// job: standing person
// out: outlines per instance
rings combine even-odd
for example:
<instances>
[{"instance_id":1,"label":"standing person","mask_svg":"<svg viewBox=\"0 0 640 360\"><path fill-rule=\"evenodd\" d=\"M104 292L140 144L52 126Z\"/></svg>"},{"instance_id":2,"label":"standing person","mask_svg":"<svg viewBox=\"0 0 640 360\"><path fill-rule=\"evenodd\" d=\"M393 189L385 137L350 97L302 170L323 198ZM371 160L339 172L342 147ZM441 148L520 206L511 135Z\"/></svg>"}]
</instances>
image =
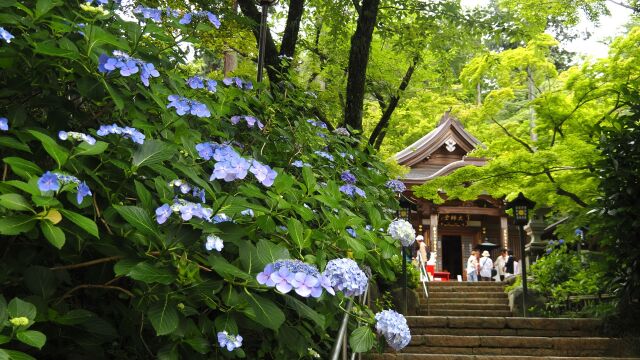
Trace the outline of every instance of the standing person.
<instances>
[{"instance_id":1,"label":"standing person","mask_svg":"<svg viewBox=\"0 0 640 360\"><path fill-rule=\"evenodd\" d=\"M473 250L470 256L467 261L467 270L466 268L467 276L467 281L472 282L477 282L478 280L478 265L477 254L476 250Z\"/></svg>"},{"instance_id":2,"label":"standing person","mask_svg":"<svg viewBox=\"0 0 640 360\"><path fill-rule=\"evenodd\" d=\"M416 241L418 245L416 256L420 255L421 260L423 264L426 264L428 260L428 253L427 246L422 235L418 235L416 238Z\"/></svg>"},{"instance_id":3,"label":"standing person","mask_svg":"<svg viewBox=\"0 0 640 360\"><path fill-rule=\"evenodd\" d=\"M491 281L491 274L493 267L493 262L490 258L490 253L486 250L482 253L482 257L479 262L481 281Z\"/></svg>"},{"instance_id":4,"label":"standing person","mask_svg":"<svg viewBox=\"0 0 640 360\"><path fill-rule=\"evenodd\" d=\"M497 276L499 280L500 281L504 281L506 270L506 263L508 259L508 253L507 249L502 249L500 255L496 260L494 266L497 272Z\"/></svg>"},{"instance_id":5,"label":"standing person","mask_svg":"<svg viewBox=\"0 0 640 360\"><path fill-rule=\"evenodd\" d=\"M507 258L505 264L505 277L508 277L514 275L514 258L513 256L508 254L508 250L507 252Z\"/></svg>"},{"instance_id":6,"label":"standing person","mask_svg":"<svg viewBox=\"0 0 640 360\"><path fill-rule=\"evenodd\" d=\"M513 275L519 275L520 273L520 265L521 265L519 260L518 259L514 257L514 263L513 261L514 271Z\"/></svg>"}]
</instances>

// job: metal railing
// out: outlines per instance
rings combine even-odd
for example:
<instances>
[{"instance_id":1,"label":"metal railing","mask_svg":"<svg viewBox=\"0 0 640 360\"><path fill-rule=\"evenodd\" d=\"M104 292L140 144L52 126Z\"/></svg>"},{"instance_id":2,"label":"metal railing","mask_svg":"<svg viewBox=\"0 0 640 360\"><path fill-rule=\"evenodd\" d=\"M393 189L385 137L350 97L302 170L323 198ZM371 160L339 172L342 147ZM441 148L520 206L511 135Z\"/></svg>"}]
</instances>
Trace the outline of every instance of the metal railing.
<instances>
[{"instance_id":1,"label":"metal railing","mask_svg":"<svg viewBox=\"0 0 640 360\"><path fill-rule=\"evenodd\" d=\"M349 319L349 314L353 306L354 299L350 299L346 309L347 310L343 317L336 341L333 346L330 359L333 360L346 360L349 358L348 356L347 335ZM363 294L364 295L359 296L359 303L366 304L368 300L369 290L369 282L367 285ZM354 353L351 354L350 359L355 360L357 354L360 360L360 354ZM360 325L360 320L357 324Z\"/></svg>"},{"instance_id":2,"label":"metal railing","mask_svg":"<svg viewBox=\"0 0 640 360\"><path fill-rule=\"evenodd\" d=\"M426 283L430 281L429 279L429 275L426 270L426 264L422 258L420 252L418 252L417 257L419 265L420 271L420 281L421 281L427 303L427 314L430 315L429 296L427 288Z\"/></svg>"}]
</instances>

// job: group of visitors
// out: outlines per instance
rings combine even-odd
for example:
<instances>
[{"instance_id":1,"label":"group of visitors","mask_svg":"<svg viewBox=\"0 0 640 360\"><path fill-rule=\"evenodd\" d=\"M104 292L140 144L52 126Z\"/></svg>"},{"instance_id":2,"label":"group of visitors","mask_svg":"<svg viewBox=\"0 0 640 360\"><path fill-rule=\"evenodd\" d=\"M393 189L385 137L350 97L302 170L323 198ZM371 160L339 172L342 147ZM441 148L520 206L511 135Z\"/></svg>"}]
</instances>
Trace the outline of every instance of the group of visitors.
<instances>
[{"instance_id":1,"label":"group of visitors","mask_svg":"<svg viewBox=\"0 0 640 360\"><path fill-rule=\"evenodd\" d=\"M473 282L480 281L502 281L506 278L514 275L518 273L518 263L511 254L510 256L507 249L502 249L500 254L494 262L490 257L490 253L486 250L481 253L479 250L473 250L467 261L467 266L466 270L467 274L467 281Z\"/></svg>"}]
</instances>

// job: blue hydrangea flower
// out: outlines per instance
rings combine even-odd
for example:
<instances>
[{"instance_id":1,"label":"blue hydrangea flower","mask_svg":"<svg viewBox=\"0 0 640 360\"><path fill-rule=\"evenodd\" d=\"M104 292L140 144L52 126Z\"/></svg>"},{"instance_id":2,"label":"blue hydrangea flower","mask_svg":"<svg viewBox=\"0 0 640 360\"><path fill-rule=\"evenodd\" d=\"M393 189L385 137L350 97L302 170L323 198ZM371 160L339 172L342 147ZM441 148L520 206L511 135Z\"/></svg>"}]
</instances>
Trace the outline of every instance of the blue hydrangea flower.
<instances>
[{"instance_id":1,"label":"blue hydrangea flower","mask_svg":"<svg viewBox=\"0 0 640 360\"><path fill-rule=\"evenodd\" d=\"M199 12L195 12L185 13L181 19L180 19L179 23L185 25L191 23L194 17L206 17L213 26L218 29L221 25L220 21L216 15L208 11L201 11Z\"/></svg>"},{"instance_id":2,"label":"blue hydrangea flower","mask_svg":"<svg viewBox=\"0 0 640 360\"><path fill-rule=\"evenodd\" d=\"M44 192L49 191L58 191L60 188L60 184L58 180L58 176L50 171L48 171L39 178L38 183L39 190Z\"/></svg>"},{"instance_id":3,"label":"blue hydrangea flower","mask_svg":"<svg viewBox=\"0 0 640 360\"><path fill-rule=\"evenodd\" d=\"M271 169L268 165L264 165L254 159L250 170L254 175L259 182L263 185L269 187L273 184L275 179L277 175L277 172Z\"/></svg>"},{"instance_id":4,"label":"blue hydrangea flower","mask_svg":"<svg viewBox=\"0 0 640 360\"><path fill-rule=\"evenodd\" d=\"M357 180L357 178L348 170L347 170L343 172L342 171L341 178L345 183L350 184L355 184Z\"/></svg>"},{"instance_id":5,"label":"blue hydrangea flower","mask_svg":"<svg viewBox=\"0 0 640 360\"><path fill-rule=\"evenodd\" d=\"M72 139L78 141L83 141L90 145L95 145L96 141L96 139L89 135L82 133L70 131L69 132L63 131L59 131L58 135L59 139L63 140Z\"/></svg>"},{"instance_id":6,"label":"blue hydrangea flower","mask_svg":"<svg viewBox=\"0 0 640 360\"><path fill-rule=\"evenodd\" d=\"M371 225L367 224L366 226L365 224L365 230L369 231L373 231L371 230L373 229Z\"/></svg>"},{"instance_id":7,"label":"blue hydrangea flower","mask_svg":"<svg viewBox=\"0 0 640 360\"><path fill-rule=\"evenodd\" d=\"M346 228L347 233L348 233L354 238L358 237L357 236L357 235L356 231L352 228L348 227L350 228Z\"/></svg>"},{"instance_id":8,"label":"blue hydrangea flower","mask_svg":"<svg viewBox=\"0 0 640 360\"><path fill-rule=\"evenodd\" d=\"M187 201L183 199L175 199L173 205L164 204L156 209L156 221L160 224L164 223L173 213L179 214L184 221L188 221L195 217L211 223L211 218L213 214L213 210L211 208L205 207L200 203L195 203Z\"/></svg>"},{"instance_id":9,"label":"blue hydrangea flower","mask_svg":"<svg viewBox=\"0 0 640 360\"><path fill-rule=\"evenodd\" d=\"M206 87L208 91L215 93L217 90L217 81L209 79L206 82Z\"/></svg>"},{"instance_id":10,"label":"blue hydrangea flower","mask_svg":"<svg viewBox=\"0 0 640 360\"><path fill-rule=\"evenodd\" d=\"M182 194L187 194L191 193L193 197L198 198L203 203L206 201L204 189L191 185L187 182L181 179L174 179L167 184L173 188L178 188Z\"/></svg>"},{"instance_id":11,"label":"blue hydrangea flower","mask_svg":"<svg viewBox=\"0 0 640 360\"><path fill-rule=\"evenodd\" d=\"M353 199L356 195L363 198L366 198L366 193L360 188L352 184L346 184L341 186L340 185L339 191L340 191Z\"/></svg>"},{"instance_id":12,"label":"blue hydrangea flower","mask_svg":"<svg viewBox=\"0 0 640 360\"><path fill-rule=\"evenodd\" d=\"M160 9L150 8L139 5L139 6L134 9L133 12L135 14L141 14L144 19L150 19L156 22L161 22L161 18L163 11Z\"/></svg>"},{"instance_id":13,"label":"blue hydrangea flower","mask_svg":"<svg viewBox=\"0 0 640 360\"><path fill-rule=\"evenodd\" d=\"M109 2L109 0L86 0L85 3L91 5L92 5L95 3L100 6L101 5L107 5ZM119 0L114 0L115 5L116 4L120 4L121 1Z\"/></svg>"},{"instance_id":14,"label":"blue hydrangea flower","mask_svg":"<svg viewBox=\"0 0 640 360\"><path fill-rule=\"evenodd\" d=\"M559 239L558 242L559 245L565 244L563 243L565 242L564 239Z\"/></svg>"},{"instance_id":15,"label":"blue hydrangea flower","mask_svg":"<svg viewBox=\"0 0 640 360\"><path fill-rule=\"evenodd\" d=\"M293 289L299 295L303 297L307 297L311 296L317 298L321 296L323 288L332 295L336 295L328 278L321 274L315 266L303 262L299 260L284 259L268 264L261 273L257 274L257 280L260 284L275 288L282 293L288 293Z\"/></svg>"},{"instance_id":16,"label":"blue hydrangea flower","mask_svg":"<svg viewBox=\"0 0 640 360\"><path fill-rule=\"evenodd\" d=\"M213 235L208 235L206 239L205 245L205 249L208 251L212 251L214 249L219 252L223 249L224 246L223 241L220 237Z\"/></svg>"},{"instance_id":17,"label":"blue hydrangea flower","mask_svg":"<svg viewBox=\"0 0 640 360\"><path fill-rule=\"evenodd\" d=\"M217 214L213 217L212 222L215 224L217 224L225 222L233 222L231 218L225 214L224 213L220 213L218 214Z\"/></svg>"},{"instance_id":18,"label":"blue hydrangea flower","mask_svg":"<svg viewBox=\"0 0 640 360\"><path fill-rule=\"evenodd\" d=\"M322 151L315 151L314 153L319 156L329 160L330 161L334 161L334 157L330 154L326 152Z\"/></svg>"},{"instance_id":19,"label":"blue hydrangea flower","mask_svg":"<svg viewBox=\"0 0 640 360\"><path fill-rule=\"evenodd\" d=\"M189 78L186 80L188 86L192 89L200 89L204 88L204 82L202 77L198 76L194 76Z\"/></svg>"},{"instance_id":20,"label":"blue hydrangea flower","mask_svg":"<svg viewBox=\"0 0 640 360\"><path fill-rule=\"evenodd\" d=\"M232 351L237 348L241 348L243 339L241 335L231 335L226 332L228 331L217 332L217 336L220 347L225 348L225 346L228 351Z\"/></svg>"},{"instance_id":21,"label":"blue hydrangea flower","mask_svg":"<svg viewBox=\"0 0 640 360\"><path fill-rule=\"evenodd\" d=\"M342 291L347 296L358 296L364 293L367 286L368 280L366 275L358 266L354 260L346 258L334 259L328 262L323 275L328 278L332 286L335 291Z\"/></svg>"},{"instance_id":22,"label":"blue hydrangea flower","mask_svg":"<svg viewBox=\"0 0 640 360\"><path fill-rule=\"evenodd\" d=\"M410 330L404 317L400 314L392 310L383 310L375 315L376 323L376 329L379 334L383 335L390 346L396 350L399 350L407 346L411 340Z\"/></svg>"},{"instance_id":23,"label":"blue hydrangea flower","mask_svg":"<svg viewBox=\"0 0 640 360\"><path fill-rule=\"evenodd\" d=\"M254 211L251 209L246 209L240 212L240 214L244 216L247 216L254 217Z\"/></svg>"},{"instance_id":24,"label":"blue hydrangea flower","mask_svg":"<svg viewBox=\"0 0 640 360\"><path fill-rule=\"evenodd\" d=\"M167 98L170 102L167 106L167 108L175 108L178 115L183 115L189 113L198 117L210 117L210 112L206 105L194 100L189 99L176 95L171 95Z\"/></svg>"},{"instance_id":25,"label":"blue hydrangea flower","mask_svg":"<svg viewBox=\"0 0 640 360\"><path fill-rule=\"evenodd\" d=\"M407 221L402 219L398 219L393 221L389 226L387 231L390 236L394 239L400 241L403 246L410 246L415 240L416 234L415 230L411 224Z\"/></svg>"},{"instance_id":26,"label":"blue hydrangea flower","mask_svg":"<svg viewBox=\"0 0 640 360\"><path fill-rule=\"evenodd\" d=\"M230 120L232 124L237 125L242 119L246 122L249 127L253 127L257 125L257 126L261 131L264 127L264 125L256 118L252 116L242 115L231 116Z\"/></svg>"},{"instance_id":27,"label":"blue hydrangea flower","mask_svg":"<svg viewBox=\"0 0 640 360\"><path fill-rule=\"evenodd\" d=\"M4 117L0 117L0 130L3 131L8 131L9 129L8 119Z\"/></svg>"},{"instance_id":28,"label":"blue hydrangea flower","mask_svg":"<svg viewBox=\"0 0 640 360\"><path fill-rule=\"evenodd\" d=\"M253 86L251 81L246 81L238 77L232 77L230 78L228 77L223 79L223 81L222 81L224 85L229 86L234 85L240 89L243 89L248 90L253 89Z\"/></svg>"},{"instance_id":29,"label":"blue hydrangea flower","mask_svg":"<svg viewBox=\"0 0 640 360\"><path fill-rule=\"evenodd\" d=\"M149 78L154 77L159 77L160 75L153 64L145 62L139 59L133 58L121 51L116 50L111 54L114 56L109 56L105 54L100 55L98 65L98 70L102 73L109 73L119 68L120 75L127 77L133 74L140 72L140 78L145 86L149 86Z\"/></svg>"},{"instance_id":30,"label":"blue hydrangea flower","mask_svg":"<svg viewBox=\"0 0 640 360\"><path fill-rule=\"evenodd\" d=\"M1 38L7 43L11 43L11 39L12 39L15 37L7 31L2 27L0 27L0 38Z\"/></svg>"},{"instance_id":31,"label":"blue hydrangea flower","mask_svg":"<svg viewBox=\"0 0 640 360\"><path fill-rule=\"evenodd\" d=\"M327 124L321 121L316 121L312 119L308 119L307 122L312 125L323 129L327 129Z\"/></svg>"},{"instance_id":32,"label":"blue hydrangea flower","mask_svg":"<svg viewBox=\"0 0 640 360\"><path fill-rule=\"evenodd\" d=\"M144 144L145 135L136 129L131 127L120 127L115 124L110 125L103 125L98 129L97 134L99 136L105 136L111 134L116 134L129 139L135 143L140 144Z\"/></svg>"},{"instance_id":33,"label":"blue hydrangea flower","mask_svg":"<svg viewBox=\"0 0 640 360\"><path fill-rule=\"evenodd\" d=\"M167 204L163 204L163 205L159 207L155 210L156 216L156 220L158 224L162 224L171 216L172 212L171 207Z\"/></svg>"},{"instance_id":34,"label":"blue hydrangea flower","mask_svg":"<svg viewBox=\"0 0 640 360\"><path fill-rule=\"evenodd\" d=\"M299 168L306 167L312 167L312 165L308 163L304 162L301 161L301 160L297 160L293 162L292 165Z\"/></svg>"},{"instance_id":35,"label":"blue hydrangea flower","mask_svg":"<svg viewBox=\"0 0 640 360\"><path fill-rule=\"evenodd\" d=\"M345 152L340 152L339 155L343 158L348 158L348 159L353 161L354 160L354 156L351 154L349 154Z\"/></svg>"},{"instance_id":36,"label":"blue hydrangea flower","mask_svg":"<svg viewBox=\"0 0 640 360\"><path fill-rule=\"evenodd\" d=\"M81 204L85 196L91 196L92 194L90 189L86 183L87 182L83 182L78 185L77 190L77 204Z\"/></svg>"},{"instance_id":37,"label":"blue hydrangea flower","mask_svg":"<svg viewBox=\"0 0 640 360\"><path fill-rule=\"evenodd\" d=\"M400 193L406 190L406 187L403 182L402 182L398 180L390 180L385 183L386 187L397 193Z\"/></svg>"}]
</instances>

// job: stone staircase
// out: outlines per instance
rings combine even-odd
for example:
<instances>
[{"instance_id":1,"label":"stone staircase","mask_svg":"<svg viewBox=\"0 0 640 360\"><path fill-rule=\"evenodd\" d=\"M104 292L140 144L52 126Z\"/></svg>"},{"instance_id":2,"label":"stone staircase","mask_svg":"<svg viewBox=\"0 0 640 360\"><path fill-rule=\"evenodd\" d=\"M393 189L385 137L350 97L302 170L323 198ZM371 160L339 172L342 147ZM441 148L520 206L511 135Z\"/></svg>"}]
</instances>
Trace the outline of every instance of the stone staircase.
<instances>
[{"instance_id":1,"label":"stone staircase","mask_svg":"<svg viewBox=\"0 0 640 360\"><path fill-rule=\"evenodd\" d=\"M412 342L399 353L388 348L384 354L368 354L365 358L370 360L405 359L417 360L428 359L457 360L489 360L578 359L582 360L603 359L640 359L632 355L629 349L634 347L619 339L602 336L602 322L597 319L560 319L515 317L510 311L508 298L504 291L503 286L494 282L481 283L451 282L433 282L428 285L429 299L420 293L420 316L406 316L412 335Z\"/></svg>"}]
</instances>

